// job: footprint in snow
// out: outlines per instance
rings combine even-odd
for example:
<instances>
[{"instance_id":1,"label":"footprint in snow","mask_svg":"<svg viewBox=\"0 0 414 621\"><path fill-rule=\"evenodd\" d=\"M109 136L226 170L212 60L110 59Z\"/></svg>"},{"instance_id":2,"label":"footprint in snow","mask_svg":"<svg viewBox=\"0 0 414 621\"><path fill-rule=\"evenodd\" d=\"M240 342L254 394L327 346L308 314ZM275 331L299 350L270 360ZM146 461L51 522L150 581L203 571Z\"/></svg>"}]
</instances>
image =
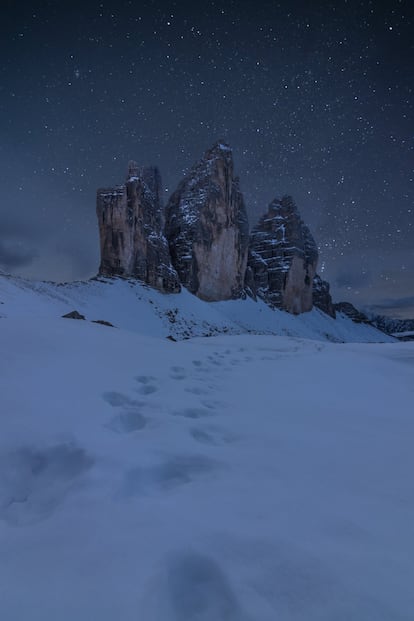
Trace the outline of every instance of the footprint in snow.
<instances>
[{"instance_id":1,"label":"footprint in snow","mask_svg":"<svg viewBox=\"0 0 414 621\"><path fill-rule=\"evenodd\" d=\"M130 470L126 473L124 483L124 492L127 496L131 496L148 493L155 491L167 491L181 485L191 483L195 478L209 473L214 470L217 464L211 459L202 455L177 455L169 458L163 463L148 467L137 467Z\"/></svg>"},{"instance_id":2,"label":"footprint in snow","mask_svg":"<svg viewBox=\"0 0 414 621\"><path fill-rule=\"evenodd\" d=\"M216 400L208 399L204 399L200 401L202 405L210 410L217 410L217 409L225 407L225 403Z\"/></svg>"},{"instance_id":3,"label":"footprint in snow","mask_svg":"<svg viewBox=\"0 0 414 621\"><path fill-rule=\"evenodd\" d=\"M182 380L186 378L187 376L186 372L184 367L178 366L173 366L171 367L170 378L173 379L178 380Z\"/></svg>"},{"instance_id":4,"label":"footprint in snow","mask_svg":"<svg viewBox=\"0 0 414 621\"><path fill-rule=\"evenodd\" d=\"M146 590L141 608L148 611L147 617L153 619L168 619L172 621L251 621L250 617L246 615L238 599L226 574L217 561L202 553L188 549L184 549L168 555L163 561L160 569L151 581L151 588Z\"/></svg>"},{"instance_id":5,"label":"footprint in snow","mask_svg":"<svg viewBox=\"0 0 414 621\"><path fill-rule=\"evenodd\" d=\"M130 433L142 430L147 424L147 418L137 411L131 410L126 410L121 412L108 423L107 427L113 431L120 433Z\"/></svg>"},{"instance_id":6,"label":"footprint in snow","mask_svg":"<svg viewBox=\"0 0 414 621\"><path fill-rule=\"evenodd\" d=\"M196 386L190 386L183 389L187 392L198 396L208 395L210 391L202 387Z\"/></svg>"},{"instance_id":7,"label":"footprint in snow","mask_svg":"<svg viewBox=\"0 0 414 621\"><path fill-rule=\"evenodd\" d=\"M195 407L187 407L189 408L178 409L171 412L172 415L176 416L180 416L185 418L196 419L203 418L211 416L211 409Z\"/></svg>"},{"instance_id":8,"label":"footprint in snow","mask_svg":"<svg viewBox=\"0 0 414 621\"><path fill-rule=\"evenodd\" d=\"M204 555L190 551L186 551L175 555L167 564L167 599L172 609L172 618L178 621L192 621L212 619L219 621L246 621L245 616L226 576L216 561Z\"/></svg>"},{"instance_id":9,"label":"footprint in snow","mask_svg":"<svg viewBox=\"0 0 414 621\"><path fill-rule=\"evenodd\" d=\"M203 429L194 427L190 430L190 434L194 440L201 444L213 446L219 446L225 444L229 444L235 441L235 438L230 434L228 434L217 428L213 428Z\"/></svg>"},{"instance_id":10,"label":"footprint in snow","mask_svg":"<svg viewBox=\"0 0 414 621\"><path fill-rule=\"evenodd\" d=\"M219 359L218 359L217 355L209 355L208 358L210 364L217 366L222 366L223 362Z\"/></svg>"},{"instance_id":11,"label":"footprint in snow","mask_svg":"<svg viewBox=\"0 0 414 621\"><path fill-rule=\"evenodd\" d=\"M154 393L158 391L158 388L156 384L156 377L142 375L135 378L139 385L138 392L142 395L149 395Z\"/></svg>"},{"instance_id":12,"label":"footprint in snow","mask_svg":"<svg viewBox=\"0 0 414 621\"><path fill-rule=\"evenodd\" d=\"M113 407L122 407L120 406L133 407L143 405L143 402L137 401L121 393L113 391L108 391L110 392L105 392L102 396L107 403Z\"/></svg>"},{"instance_id":13,"label":"footprint in snow","mask_svg":"<svg viewBox=\"0 0 414 621\"><path fill-rule=\"evenodd\" d=\"M127 396L117 392L105 392L103 397L112 407L120 409L120 412L110 420L106 427L112 431L119 433L130 433L141 430L147 425L147 419L141 412L141 408L146 403L134 400Z\"/></svg>"},{"instance_id":14,"label":"footprint in snow","mask_svg":"<svg viewBox=\"0 0 414 621\"><path fill-rule=\"evenodd\" d=\"M22 447L11 452L0 456L0 518L13 526L22 526L38 522L49 517L70 492L81 486L81 477L93 466L94 460L85 450L71 443L67 445L63 443L44 448Z\"/></svg>"}]
</instances>

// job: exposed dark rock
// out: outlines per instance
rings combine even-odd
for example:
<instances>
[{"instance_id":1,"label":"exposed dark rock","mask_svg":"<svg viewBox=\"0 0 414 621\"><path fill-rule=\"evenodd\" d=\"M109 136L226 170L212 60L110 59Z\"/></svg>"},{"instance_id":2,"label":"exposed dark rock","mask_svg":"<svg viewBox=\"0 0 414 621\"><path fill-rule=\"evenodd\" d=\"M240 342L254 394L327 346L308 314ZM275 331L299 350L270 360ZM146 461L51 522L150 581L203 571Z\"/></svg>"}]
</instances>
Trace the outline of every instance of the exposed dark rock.
<instances>
[{"instance_id":1,"label":"exposed dark rock","mask_svg":"<svg viewBox=\"0 0 414 621\"><path fill-rule=\"evenodd\" d=\"M202 160L195 165L172 196L167 207L166 235L168 239L173 266L177 270L181 283L190 291L202 299L210 301L222 300L240 297L243 293L248 244L248 223L244 201L239 186L238 179L234 177L232 151L227 145L219 142L206 152Z\"/></svg>"},{"instance_id":2,"label":"exposed dark rock","mask_svg":"<svg viewBox=\"0 0 414 621\"><path fill-rule=\"evenodd\" d=\"M158 169L154 167L139 168L136 162L130 161L127 179L125 184L114 188L97 190L97 213L99 224L101 255L99 274L105 276L134 277L164 292L178 292L180 288L177 274L171 264L167 240L163 235L164 219L162 200L161 179Z\"/></svg>"},{"instance_id":3,"label":"exposed dark rock","mask_svg":"<svg viewBox=\"0 0 414 621\"><path fill-rule=\"evenodd\" d=\"M342 302L334 304L335 312L341 313L347 316L356 323L362 323L369 324L371 323L367 316L354 307L351 303L347 302Z\"/></svg>"},{"instance_id":4,"label":"exposed dark rock","mask_svg":"<svg viewBox=\"0 0 414 621\"><path fill-rule=\"evenodd\" d=\"M106 326L111 327L116 327L113 324L105 320L92 320L93 323L95 323Z\"/></svg>"},{"instance_id":5,"label":"exposed dark rock","mask_svg":"<svg viewBox=\"0 0 414 621\"><path fill-rule=\"evenodd\" d=\"M285 195L282 199L276 199L269 205L267 213L261 218L252 232L250 237L248 267L252 271L249 277L251 290L271 306L282 309L294 314L303 313L312 309L312 300L313 280L315 275L318 257L316 244L308 228L303 222L292 198Z\"/></svg>"},{"instance_id":6,"label":"exposed dark rock","mask_svg":"<svg viewBox=\"0 0 414 621\"><path fill-rule=\"evenodd\" d=\"M328 315L334 318L336 317L336 313L330 292L330 286L328 282L324 280L318 275L315 275L313 282L313 304L318 308Z\"/></svg>"},{"instance_id":7,"label":"exposed dark rock","mask_svg":"<svg viewBox=\"0 0 414 621\"><path fill-rule=\"evenodd\" d=\"M414 341L414 331L410 331L406 332L397 332L391 335L400 341Z\"/></svg>"},{"instance_id":8,"label":"exposed dark rock","mask_svg":"<svg viewBox=\"0 0 414 621\"><path fill-rule=\"evenodd\" d=\"M85 320L85 316L79 313L78 311L74 310L62 316L63 318L67 318L81 320Z\"/></svg>"},{"instance_id":9,"label":"exposed dark rock","mask_svg":"<svg viewBox=\"0 0 414 621\"><path fill-rule=\"evenodd\" d=\"M382 315L373 314L369 314L369 318L372 324L378 329L390 335L396 336L400 333L405 333L414 332L414 319L397 319Z\"/></svg>"}]
</instances>

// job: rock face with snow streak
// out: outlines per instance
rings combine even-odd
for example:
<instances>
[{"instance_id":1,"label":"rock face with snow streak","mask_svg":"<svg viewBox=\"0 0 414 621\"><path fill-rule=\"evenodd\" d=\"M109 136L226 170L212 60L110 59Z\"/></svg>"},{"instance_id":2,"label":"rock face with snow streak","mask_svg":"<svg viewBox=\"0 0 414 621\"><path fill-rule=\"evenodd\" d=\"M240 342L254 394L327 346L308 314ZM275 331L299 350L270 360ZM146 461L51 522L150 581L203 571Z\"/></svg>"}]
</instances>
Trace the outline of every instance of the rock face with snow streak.
<instances>
[{"instance_id":1,"label":"rock face with snow streak","mask_svg":"<svg viewBox=\"0 0 414 621\"><path fill-rule=\"evenodd\" d=\"M318 308L328 315L334 318L336 317L336 313L330 292L330 286L328 282L324 280L318 275L315 275L313 282L313 304Z\"/></svg>"},{"instance_id":2,"label":"rock face with snow streak","mask_svg":"<svg viewBox=\"0 0 414 621\"><path fill-rule=\"evenodd\" d=\"M248 267L250 286L254 293L265 301L271 306L282 309L294 314L298 314L312 310L313 280L315 276L318 257L316 244L308 228L303 222L296 206L291 197L285 196L280 199L276 199L270 204L266 213L259 221L250 236Z\"/></svg>"},{"instance_id":3,"label":"rock face with snow streak","mask_svg":"<svg viewBox=\"0 0 414 621\"><path fill-rule=\"evenodd\" d=\"M195 165L172 196L167 206L166 234L169 244L173 266L177 270L181 282L188 290L204 300L211 301L225 300L239 297L243 294L248 248L248 223L244 200L239 188L238 179L234 177L232 150L225 144L219 142L206 152L202 160Z\"/></svg>"},{"instance_id":4,"label":"rock face with snow streak","mask_svg":"<svg viewBox=\"0 0 414 621\"><path fill-rule=\"evenodd\" d=\"M167 240L163 234L164 222L164 215L161 196L161 179L158 169L154 167L139 168L135 162L130 161L126 183L115 188L101 189L97 191L97 213L99 225L101 256L99 275L111 276L134 277L164 292L180 292L178 276L171 264Z\"/></svg>"}]
</instances>

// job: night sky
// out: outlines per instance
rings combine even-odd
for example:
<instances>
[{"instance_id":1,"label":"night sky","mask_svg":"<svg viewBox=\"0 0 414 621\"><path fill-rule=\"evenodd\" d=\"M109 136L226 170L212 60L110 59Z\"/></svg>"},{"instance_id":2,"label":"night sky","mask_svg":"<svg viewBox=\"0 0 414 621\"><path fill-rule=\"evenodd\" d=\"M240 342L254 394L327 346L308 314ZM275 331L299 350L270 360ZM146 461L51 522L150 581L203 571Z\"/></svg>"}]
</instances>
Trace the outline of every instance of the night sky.
<instances>
[{"instance_id":1,"label":"night sky","mask_svg":"<svg viewBox=\"0 0 414 621\"><path fill-rule=\"evenodd\" d=\"M0 46L0 267L7 272L40 279L69 280L94 276L98 265L98 233L95 212L96 188L124 182L128 159L161 167L166 200L184 174L218 138L231 144L252 226L274 197L291 193L320 248L319 273L330 282L335 302L343 299L396 316L414 316L414 5L413 0L305 2L236 1L174 2L125 1L111 2L13 2L1 1Z\"/></svg>"}]
</instances>

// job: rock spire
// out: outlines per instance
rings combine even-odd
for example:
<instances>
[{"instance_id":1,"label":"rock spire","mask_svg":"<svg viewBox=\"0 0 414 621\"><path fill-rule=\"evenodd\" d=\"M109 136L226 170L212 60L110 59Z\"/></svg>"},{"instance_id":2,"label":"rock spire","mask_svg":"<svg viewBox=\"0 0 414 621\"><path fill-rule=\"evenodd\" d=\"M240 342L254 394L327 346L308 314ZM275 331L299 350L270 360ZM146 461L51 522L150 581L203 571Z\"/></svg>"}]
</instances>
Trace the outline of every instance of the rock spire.
<instances>
[{"instance_id":1,"label":"rock spire","mask_svg":"<svg viewBox=\"0 0 414 621\"><path fill-rule=\"evenodd\" d=\"M139 167L136 162L130 160L125 184L113 188L97 190L97 212L99 227L101 255L99 274L106 276L117 276L137 278L163 292L178 292L180 288L178 276L171 264L168 244L163 232L164 226L164 213L162 203L162 190L160 173L156 167Z\"/></svg>"},{"instance_id":2,"label":"rock spire","mask_svg":"<svg viewBox=\"0 0 414 621\"><path fill-rule=\"evenodd\" d=\"M239 187L238 179L234 175L232 152L229 146L223 142L219 142L206 152L204 156L191 170L171 197L167 207L166 235L168 240L173 265L178 273L181 283L190 291L202 299L210 301L224 300L239 297L243 294L248 245L248 221L243 197Z\"/></svg>"},{"instance_id":3,"label":"rock spire","mask_svg":"<svg viewBox=\"0 0 414 621\"><path fill-rule=\"evenodd\" d=\"M266 213L262 216L250 235L248 267L248 282L252 291L271 306L282 309L294 314L299 314L312 309L312 297L313 281L316 271L318 256L316 244L308 228L303 222L292 198L287 195L280 199L276 199L270 204Z\"/></svg>"}]
</instances>

